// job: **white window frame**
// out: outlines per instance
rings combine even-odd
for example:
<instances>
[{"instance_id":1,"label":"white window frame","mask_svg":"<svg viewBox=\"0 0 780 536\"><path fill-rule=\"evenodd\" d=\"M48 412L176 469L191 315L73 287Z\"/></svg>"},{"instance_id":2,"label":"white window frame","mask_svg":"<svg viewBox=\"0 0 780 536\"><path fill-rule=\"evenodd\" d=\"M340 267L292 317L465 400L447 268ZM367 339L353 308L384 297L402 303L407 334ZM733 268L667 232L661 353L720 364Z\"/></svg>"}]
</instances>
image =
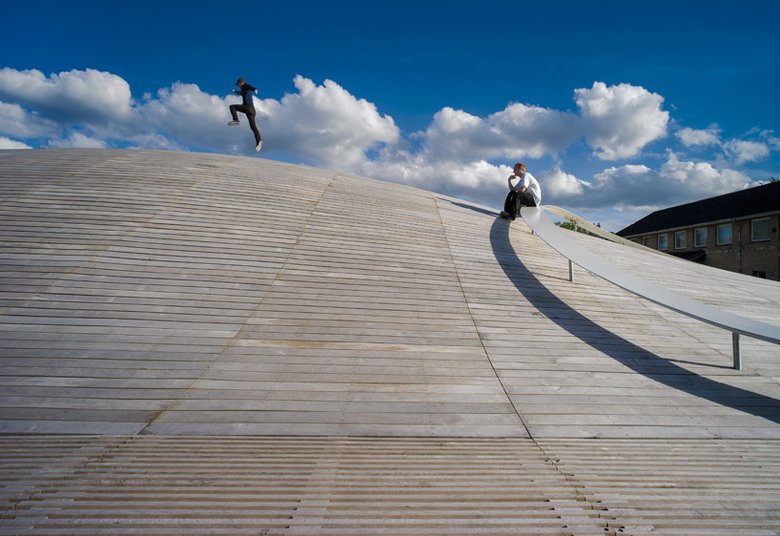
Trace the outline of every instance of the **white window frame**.
<instances>
[{"instance_id":1,"label":"white window frame","mask_svg":"<svg viewBox=\"0 0 780 536\"><path fill-rule=\"evenodd\" d=\"M758 242L767 241L771 240L771 217L765 217L763 218L757 218L751 220L750 231L750 236L751 242ZM755 231L754 227L757 222L766 222L767 231L765 238L755 238Z\"/></svg>"},{"instance_id":2,"label":"white window frame","mask_svg":"<svg viewBox=\"0 0 780 536\"><path fill-rule=\"evenodd\" d=\"M716 245L728 245L733 243L733 223L726 223L717 225L716 230ZM721 228L729 228L729 241L721 241L720 236L720 232Z\"/></svg>"},{"instance_id":3,"label":"white window frame","mask_svg":"<svg viewBox=\"0 0 780 536\"><path fill-rule=\"evenodd\" d=\"M706 247L708 242L708 227L700 227L694 229L694 247ZM703 239L703 243L700 243L698 239L699 237L699 232L703 232L704 236Z\"/></svg>"},{"instance_id":4,"label":"white window frame","mask_svg":"<svg viewBox=\"0 0 780 536\"><path fill-rule=\"evenodd\" d=\"M658 250L663 251L668 251L668 233L663 233L658 235ZM662 238L664 239L663 242L663 248L662 245Z\"/></svg>"},{"instance_id":5,"label":"white window frame","mask_svg":"<svg viewBox=\"0 0 780 536\"><path fill-rule=\"evenodd\" d=\"M687 230L683 230L681 231L675 231L674 236L674 246L676 250L688 249L687 242ZM681 235L683 244L679 245L678 237L680 237Z\"/></svg>"}]
</instances>

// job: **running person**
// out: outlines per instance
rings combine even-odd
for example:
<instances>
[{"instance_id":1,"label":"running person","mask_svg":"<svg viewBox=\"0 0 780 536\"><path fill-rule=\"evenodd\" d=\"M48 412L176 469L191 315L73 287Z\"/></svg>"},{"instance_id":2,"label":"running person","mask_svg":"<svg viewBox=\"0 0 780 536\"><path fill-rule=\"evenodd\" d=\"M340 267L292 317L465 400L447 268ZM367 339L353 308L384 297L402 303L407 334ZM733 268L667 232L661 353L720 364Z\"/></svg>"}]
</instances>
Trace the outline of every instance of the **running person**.
<instances>
[{"instance_id":1,"label":"running person","mask_svg":"<svg viewBox=\"0 0 780 536\"><path fill-rule=\"evenodd\" d=\"M256 143L256 151L260 151L262 144L262 139L255 120L256 114L253 99L253 95L257 93L257 89L247 83L243 78L239 78L236 83L240 91L233 90L233 94L240 94L243 101L241 105L234 104L229 107L233 119L227 124L230 126L240 125L237 112L241 112L245 114L249 122L250 127L254 134Z\"/></svg>"}]
</instances>

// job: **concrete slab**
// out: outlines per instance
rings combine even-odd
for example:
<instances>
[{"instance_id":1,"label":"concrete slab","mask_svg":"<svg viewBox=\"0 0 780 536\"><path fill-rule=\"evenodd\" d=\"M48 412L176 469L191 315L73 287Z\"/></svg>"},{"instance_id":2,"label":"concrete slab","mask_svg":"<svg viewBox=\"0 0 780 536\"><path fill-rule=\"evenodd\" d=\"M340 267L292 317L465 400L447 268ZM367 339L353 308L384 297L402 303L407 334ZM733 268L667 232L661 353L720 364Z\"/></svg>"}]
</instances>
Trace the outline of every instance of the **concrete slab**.
<instances>
[{"instance_id":1,"label":"concrete slab","mask_svg":"<svg viewBox=\"0 0 780 536\"><path fill-rule=\"evenodd\" d=\"M582 271L569 283L568 264L518 220L508 223L486 208L413 188L323 170L254 159L187 153L99 150L0 151L0 431L6 453L39 452L40 456L2 467L0 489L9 497L0 511L0 528L12 532L77 533L120 526L130 532L322 532L602 534L648 530L710 534L742 533L777 533L780 364L777 345L743 339L744 371L732 371L730 334L662 309ZM571 239L621 267L706 303L780 325L780 285L575 235ZM272 472L297 486L293 491L238 477L252 465L232 447L244 448L259 465L290 455L307 466L284 463ZM160 491L159 504L174 504L157 511L123 486L137 478L172 486L177 501ZM229 499L251 511L251 521L220 517L218 488L244 491ZM746 463L741 451L751 452L750 464L720 480L718 456ZM408 494L415 486L446 486L446 494ZM191 501L200 483L208 485L210 506ZM688 490L687 496L665 491L662 475ZM399 472L410 452L428 461ZM750 504L736 492L760 483ZM188 522L195 508L204 512L201 527ZM69 476L47 470L60 459ZM332 448L345 458L313 456ZM118 498L124 507L102 503L100 497ZM626 459L607 475L605 462ZM695 501L683 512L677 503L681 497ZM510 474L531 486L512 488ZM716 504L729 504L728 516L718 515ZM489 467L477 464L486 457L500 461ZM18 477L27 468L39 478Z\"/></svg>"}]
</instances>

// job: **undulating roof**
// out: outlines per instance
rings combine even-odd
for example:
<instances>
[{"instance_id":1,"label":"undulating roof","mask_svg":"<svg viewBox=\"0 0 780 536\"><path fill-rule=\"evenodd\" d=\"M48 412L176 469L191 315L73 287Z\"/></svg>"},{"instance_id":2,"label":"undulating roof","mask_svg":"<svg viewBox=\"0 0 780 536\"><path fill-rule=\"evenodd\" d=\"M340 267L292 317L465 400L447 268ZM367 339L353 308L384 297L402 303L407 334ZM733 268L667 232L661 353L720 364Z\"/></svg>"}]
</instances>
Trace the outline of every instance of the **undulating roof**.
<instances>
[{"instance_id":1,"label":"undulating roof","mask_svg":"<svg viewBox=\"0 0 780 536\"><path fill-rule=\"evenodd\" d=\"M780 351L776 345L742 338L743 372L731 369L731 334L647 302L578 268L568 282L568 264L523 224L499 219L494 209L406 186L331 171L258 159L189 153L105 150L0 151L0 533L49 534L373 534L628 534L640 532L702 534L775 534L780 528ZM723 271L573 233L571 238L615 265L695 299L749 317L780 325L780 287L777 283Z\"/></svg>"}]
</instances>

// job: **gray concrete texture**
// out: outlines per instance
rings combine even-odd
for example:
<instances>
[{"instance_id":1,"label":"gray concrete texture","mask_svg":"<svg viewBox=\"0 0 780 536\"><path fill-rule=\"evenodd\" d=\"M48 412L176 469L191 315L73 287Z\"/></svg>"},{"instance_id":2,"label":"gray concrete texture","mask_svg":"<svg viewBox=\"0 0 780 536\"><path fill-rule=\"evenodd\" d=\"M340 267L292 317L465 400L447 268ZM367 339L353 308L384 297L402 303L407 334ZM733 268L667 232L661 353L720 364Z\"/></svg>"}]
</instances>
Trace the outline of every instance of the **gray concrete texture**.
<instances>
[{"instance_id":1,"label":"gray concrete texture","mask_svg":"<svg viewBox=\"0 0 780 536\"><path fill-rule=\"evenodd\" d=\"M90 150L0 152L0 230L1 433L438 436L568 438L595 437L780 438L780 347L744 338L745 371L730 371L731 334L657 307L584 272L567 282L567 262L529 232L520 218L510 224L483 207L414 188L322 170L255 159L161 152ZM701 301L766 322L780 324L780 285L644 252L581 235L571 237L626 270Z\"/></svg>"},{"instance_id":2,"label":"gray concrete texture","mask_svg":"<svg viewBox=\"0 0 780 536\"><path fill-rule=\"evenodd\" d=\"M744 371L731 370L731 333L653 305L582 270L569 283L567 262L518 221L504 221L490 208L401 185L267 160L187 153L107 150L0 151L0 534L625 534L778 534L780 530L780 348L743 337ZM572 240L623 269L700 301L765 322L780 324L780 285L572 233Z\"/></svg>"}]
</instances>

